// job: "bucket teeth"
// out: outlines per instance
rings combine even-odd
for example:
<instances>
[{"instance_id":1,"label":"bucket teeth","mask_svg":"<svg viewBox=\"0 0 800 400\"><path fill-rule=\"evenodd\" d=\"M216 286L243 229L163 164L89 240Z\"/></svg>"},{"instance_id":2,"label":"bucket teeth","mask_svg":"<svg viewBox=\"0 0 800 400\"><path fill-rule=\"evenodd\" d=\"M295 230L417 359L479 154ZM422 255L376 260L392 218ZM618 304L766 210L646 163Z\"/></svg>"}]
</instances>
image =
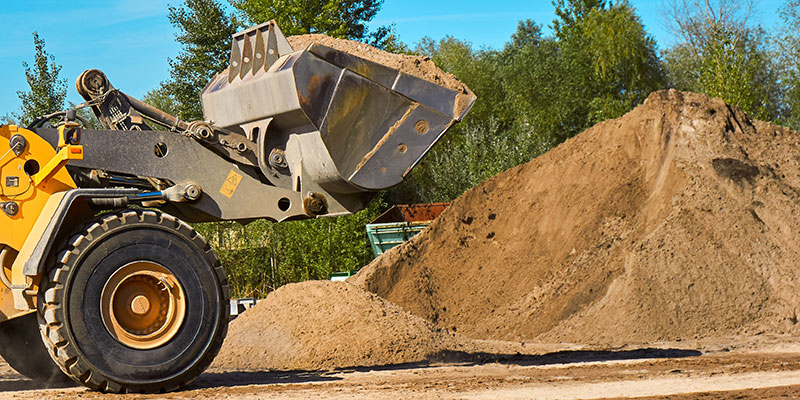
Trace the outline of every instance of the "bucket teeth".
<instances>
[{"instance_id":1,"label":"bucket teeth","mask_svg":"<svg viewBox=\"0 0 800 400\"><path fill-rule=\"evenodd\" d=\"M245 79L248 74L255 75L262 71L266 71L283 55L293 51L289 43L274 20L268 22L234 34L232 38L231 55L228 73L228 83L233 82L236 78Z\"/></svg>"}]
</instances>

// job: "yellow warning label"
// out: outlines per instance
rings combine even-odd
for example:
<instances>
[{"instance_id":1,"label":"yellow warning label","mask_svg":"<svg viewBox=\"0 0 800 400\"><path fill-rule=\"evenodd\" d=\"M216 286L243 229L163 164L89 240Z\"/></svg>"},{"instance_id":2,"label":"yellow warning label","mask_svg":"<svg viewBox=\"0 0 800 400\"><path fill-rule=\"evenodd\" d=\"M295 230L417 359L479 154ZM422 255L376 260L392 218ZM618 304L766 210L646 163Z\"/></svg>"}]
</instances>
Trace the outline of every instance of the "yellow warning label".
<instances>
[{"instance_id":1,"label":"yellow warning label","mask_svg":"<svg viewBox=\"0 0 800 400\"><path fill-rule=\"evenodd\" d=\"M234 194L238 186L242 179L242 175L239 174L233 170L231 171L220 189L220 193L230 199Z\"/></svg>"}]
</instances>

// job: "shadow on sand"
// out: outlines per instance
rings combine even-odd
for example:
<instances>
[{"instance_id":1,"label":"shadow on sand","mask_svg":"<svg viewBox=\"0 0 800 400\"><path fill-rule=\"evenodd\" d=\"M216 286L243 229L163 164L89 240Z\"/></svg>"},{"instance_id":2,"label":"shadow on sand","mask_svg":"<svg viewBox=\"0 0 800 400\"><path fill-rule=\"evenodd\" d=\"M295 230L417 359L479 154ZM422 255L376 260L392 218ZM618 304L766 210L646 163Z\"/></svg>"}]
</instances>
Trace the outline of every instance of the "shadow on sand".
<instances>
[{"instance_id":1,"label":"shadow on sand","mask_svg":"<svg viewBox=\"0 0 800 400\"><path fill-rule=\"evenodd\" d=\"M17 374L0 377L0 392L18 391L25 390L54 389L73 387L77 386L77 384L70 380L66 379L55 382L32 380Z\"/></svg>"},{"instance_id":2,"label":"shadow on sand","mask_svg":"<svg viewBox=\"0 0 800 400\"><path fill-rule=\"evenodd\" d=\"M207 372L201 375L197 381L182 390L192 390L215 387L232 387L254 385L313 383L336 381L343 379L337 374L352 372L362 372L426 368L444 365L473 366L494 363L510 365L527 366L630 360L696 357L702 355L701 351L693 350L645 348L643 349L612 351L592 351L580 350L562 351L538 355L482 353L445 350L434 355L427 360L420 362L364 367L356 367L344 368L327 371L250 371L228 372ZM0 376L0 392L75 387L73 382L48 382L34 381L17 374Z\"/></svg>"},{"instance_id":3,"label":"shadow on sand","mask_svg":"<svg viewBox=\"0 0 800 400\"><path fill-rule=\"evenodd\" d=\"M670 349L644 348L644 349L609 351L595 351L579 350L561 351L540 355L506 354L454 351L447 350L439 352L425 361L420 362L364 367L354 367L337 369L329 371L251 371L229 372L209 372L202 374L194 384L188 386L183 390L190 390L214 387L231 387L253 385L326 382L341 380L339 373L396 370L424 368L445 365L472 366L494 363L523 366L529 366L594 362L674 358L698 357L703 353L696 350Z\"/></svg>"}]
</instances>

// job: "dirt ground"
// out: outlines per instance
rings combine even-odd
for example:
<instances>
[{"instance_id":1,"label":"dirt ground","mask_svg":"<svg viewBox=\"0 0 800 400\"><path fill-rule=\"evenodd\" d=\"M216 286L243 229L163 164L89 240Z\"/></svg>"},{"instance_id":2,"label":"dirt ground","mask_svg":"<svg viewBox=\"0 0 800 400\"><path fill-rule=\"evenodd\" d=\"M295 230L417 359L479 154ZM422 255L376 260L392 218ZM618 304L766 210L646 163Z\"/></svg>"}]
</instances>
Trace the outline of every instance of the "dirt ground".
<instances>
[{"instance_id":1,"label":"dirt ground","mask_svg":"<svg viewBox=\"0 0 800 400\"><path fill-rule=\"evenodd\" d=\"M441 358L451 360L323 371L292 371L288 372L209 370L193 384L180 392L151 395L103 395L78 386L47 389L17 374L5 364L0 365L0 399L259 399L280 398L316 399L387 398L436 399L608 399L612 398L687 399L800 398L800 338L785 336L757 336L748 338L735 338L650 344L607 350L562 346L551 346L486 342L487 348L508 345L521 347L525 353L511 354L471 353L467 354L443 354Z\"/></svg>"}]
</instances>

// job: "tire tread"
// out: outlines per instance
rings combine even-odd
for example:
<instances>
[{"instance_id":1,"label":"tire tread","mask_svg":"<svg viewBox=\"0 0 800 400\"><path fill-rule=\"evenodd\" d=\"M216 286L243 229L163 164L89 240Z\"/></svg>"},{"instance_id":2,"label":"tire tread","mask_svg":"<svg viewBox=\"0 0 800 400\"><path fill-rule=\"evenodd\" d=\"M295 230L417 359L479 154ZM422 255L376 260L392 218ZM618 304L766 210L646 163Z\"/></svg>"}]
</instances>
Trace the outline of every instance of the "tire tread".
<instances>
[{"instance_id":1,"label":"tire tread","mask_svg":"<svg viewBox=\"0 0 800 400\"><path fill-rule=\"evenodd\" d=\"M216 274L220 287L220 291L227 299L229 291L227 277L216 254L204 238L186 223L168 214L150 210L130 209L104 215L87 225L68 240L66 247L58 256L54 266L49 272L43 275L40 287L44 289L39 301L38 311L41 336L50 355L62 371L73 380L94 390L110 393L160 393L177 389L194 381L211 363L216 356L227 333L227 321L230 310L228 302L224 302L224 321L221 325L221 332L214 337L207 354L184 373L170 380L148 384L131 386L110 379L92 368L77 351L76 345L69 340L63 306L59 303L67 278L75 267L80 255L90 247L92 243L114 229L132 224L159 225L183 236L197 247L209 263Z\"/></svg>"}]
</instances>

